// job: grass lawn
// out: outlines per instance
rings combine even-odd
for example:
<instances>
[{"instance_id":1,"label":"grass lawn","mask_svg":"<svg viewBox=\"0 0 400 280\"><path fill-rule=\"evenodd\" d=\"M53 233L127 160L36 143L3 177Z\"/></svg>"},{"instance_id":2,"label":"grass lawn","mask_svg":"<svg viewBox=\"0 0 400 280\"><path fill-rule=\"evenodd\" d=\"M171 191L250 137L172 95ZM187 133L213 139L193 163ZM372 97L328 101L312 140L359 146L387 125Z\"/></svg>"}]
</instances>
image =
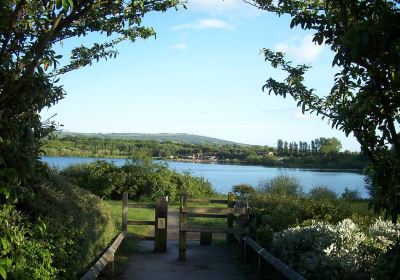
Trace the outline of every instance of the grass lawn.
<instances>
[{"instance_id":1,"label":"grass lawn","mask_svg":"<svg viewBox=\"0 0 400 280\"><path fill-rule=\"evenodd\" d=\"M128 233L120 247L118 249L115 255L114 272L114 279L120 279L125 271L130 261L130 258L137 245L138 240L141 238L152 235L153 231L153 226L128 226ZM154 209L144 209L137 208L133 209L128 209L128 220L154 220ZM109 200L105 200L106 203L110 208L113 219L118 229L121 229L122 213L122 205L121 201Z\"/></svg>"},{"instance_id":2,"label":"grass lawn","mask_svg":"<svg viewBox=\"0 0 400 280\"><path fill-rule=\"evenodd\" d=\"M155 213L154 209L132 208L128 210L128 220L149 221L154 221L154 217ZM110 200L106 200L107 205L110 207L113 218L117 227L117 228L121 229L122 215L122 205L121 201ZM153 231L153 226L128 226L128 232L133 235L138 237L142 237L151 236ZM129 203L134 203L133 201L129 201Z\"/></svg>"}]
</instances>

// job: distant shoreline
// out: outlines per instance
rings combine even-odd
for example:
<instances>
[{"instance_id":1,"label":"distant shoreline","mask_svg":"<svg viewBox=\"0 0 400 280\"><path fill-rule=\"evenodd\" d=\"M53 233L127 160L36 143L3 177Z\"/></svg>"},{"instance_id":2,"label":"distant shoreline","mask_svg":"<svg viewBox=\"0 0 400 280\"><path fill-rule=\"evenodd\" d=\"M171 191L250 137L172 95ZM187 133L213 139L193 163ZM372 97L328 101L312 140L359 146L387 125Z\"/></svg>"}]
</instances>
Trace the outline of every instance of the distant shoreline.
<instances>
[{"instance_id":1,"label":"distant shoreline","mask_svg":"<svg viewBox=\"0 0 400 280\"><path fill-rule=\"evenodd\" d=\"M203 164L214 164L233 165L252 166L256 166L278 168L286 168L306 170L314 171L329 172L343 172L358 173L362 173L363 169L339 168L333 168L315 167L308 165L290 165L285 164L277 165L266 165L236 160L221 160L187 159L173 158L175 159L157 157L153 157L152 160L158 160L168 162L170 161L173 162L198 163ZM50 157L73 158L82 158L105 159L124 159L129 160L129 158L121 156L108 156L102 157L96 156L92 156L62 155L41 155L43 156Z\"/></svg>"}]
</instances>

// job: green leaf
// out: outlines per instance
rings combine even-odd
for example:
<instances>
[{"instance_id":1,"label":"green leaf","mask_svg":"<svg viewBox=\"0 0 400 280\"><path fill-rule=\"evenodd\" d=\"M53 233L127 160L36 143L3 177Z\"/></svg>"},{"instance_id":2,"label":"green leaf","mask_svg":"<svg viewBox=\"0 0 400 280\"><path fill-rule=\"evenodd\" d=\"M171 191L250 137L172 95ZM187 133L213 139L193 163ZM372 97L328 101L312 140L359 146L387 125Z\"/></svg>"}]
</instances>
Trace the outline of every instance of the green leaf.
<instances>
[{"instance_id":1,"label":"green leaf","mask_svg":"<svg viewBox=\"0 0 400 280\"><path fill-rule=\"evenodd\" d=\"M69 9L69 5L68 0L62 0L62 5L64 10L67 11Z\"/></svg>"},{"instance_id":2,"label":"green leaf","mask_svg":"<svg viewBox=\"0 0 400 280\"><path fill-rule=\"evenodd\" d=\"M7 279L7 275L6 270L2 267L0 265L0 275L3 279Z\"/></svg>"},{"instance_id":3,"label":"green leaf","mask_svg":"<svg viewBox=\"0 0 400 280\"><path fill-rule=\"evenodd\" d=\"M8 242L5 238L1 238L1 244L4 251L7 251L8 247Z\"/></svg>"},{"instance_id":4,"label":"green leaf","mask_svg":"<svg viewBox=\"0 0 400 280\"><path fill-rule=\"evenodd\" d=\"M73 0L68 0L69 6L71 10L75 7L74 6Z\"/></svg>"},{"instance_id":5,"label":"green leaf","mask_svg":"<svg viewBox=\"0 0 400 280\"><path fill-rule=\"evenodd\" d=\"M56 7L57 9L61 9L62 5L62 0L56 0Z\"/></svg>"}]
</instances>

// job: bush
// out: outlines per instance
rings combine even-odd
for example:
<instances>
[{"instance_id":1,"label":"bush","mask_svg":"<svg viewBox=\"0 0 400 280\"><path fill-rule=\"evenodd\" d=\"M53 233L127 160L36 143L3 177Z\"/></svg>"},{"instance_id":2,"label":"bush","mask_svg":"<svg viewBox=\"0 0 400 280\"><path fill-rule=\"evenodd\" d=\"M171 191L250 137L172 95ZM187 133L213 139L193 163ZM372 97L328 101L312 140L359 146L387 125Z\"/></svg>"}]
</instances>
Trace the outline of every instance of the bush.
<instances>
[{"instance_id":1,"label":"bush","mask_svg":"<svg viewBox=\"0 0 400 280\"><path fill-rule=\"evenodd\" d=\"M131 161L120 168L126 177L126 181L121 192L121 191L116 190L119 194L125 191L128 192L130 198L137 200L144 199L148 199L153 200L157 197L164 195L174 198L176 195L176 190L170 181L167 166L160 164L156 164L152 162Z\"/></svg>"},{"instance_id":2,"label":"bush","mask_svg":"<svg viewBox=\"0 0 400 280\"><path fill-rule=\"evenodd\" d=\"M400 240L398 240L396 244L384 254L382 254L379 258L378 263L375 269L374 274L374 278L377 279L400 279Z\"/></svg>"},{"instance_id":3,"label":"bush","mask_svg":"<svg viewBox=\"0 0 400 280\"><path fill-rule=\"evenodd\" d=\"M82 164L72 165L63 170L62 173L65 176L70 179L71 183L72 183L90 191L90 192L99 196L109 198L112 194L114 190L120 190L123 186L126 180L125 175L119 168L112 164L105 161L98 160L96 162L88 164Z\"/></svg>"},{"instance_id":4,"label":"bush","mask_svg":"<svg viewBox=\"0 0 400 280\"><path fill-rule=\"evenodd\" d=\"M127 192L130 198L136 200L154 200L160 196L169 196L169 200L176 200L180 194L186 194L192 197L204 196L213 194L211 185L207 180L192 176L188 173L181 174L169 169L166 164L156 163L147 158L141 158L128 161L123 167L117 167L109 163L103 161L99 161L89 164L81 164L72 166L62 171L63 175L74 184L86 189L95 194L105 198L109 198L120 199L123 192Z\"/></svg>"},{"instance_id":5,"label":"bush","mask_svg":"<svg viewBox=\"0 0 400 280\"><path fill-rule=\"evenodd\" d=\"M271 249L272 253L309 279L369 279L376 263L380 255L384 254L394 243L396 239L400 237L400 226L384 221L378 219L365 231L348 218L335 225L314 221L308 226L291 228L279 233L274 234Z\"/></svg>"},{"instance_id":6,"label":"bush","mask_svg":"<svg viewBox=\"0 0 400 280\"><path fill-rule=\"evenodd\" d=\"M343 199L352 200L357 200L361 199L361 197L359 191L354 189L355 190L352 190L347 187L346 187L344 192L343 192L341 196Z\"/></svg>"},{"instance_id":7,"label":"bush","mask_svg":"<svg viewBox=\"0 0 400 280\"><path fill-rule=\"evenodd\" d=\"M361 200L356 201L344 200L325 200L313 199L308 197L294 196L279 196L267 193L260 193L250 197L250 204L253 217L251 231L255 236L260 228L267 226L272 229L275 233L301 224L308 220L315 220L333 223L337 223L343 219L350 218L355 221L361 226L366 227L372 223L376 216L373 211L369 209L367 201ZM262 244L267 248L271 240Z\"/></svg>"},{"instance_id":8,"label":"bush","mask_svg":"<svg viewBox=\"0 0 400 280\"><path fill-rule=\"evenodd\" d=\"M302 187L299 182L296 178L284 175L280 175L268 181L268 180L263 181L259 183L259 186L258 191L262 193L267 193L275 195L280 195L280 196L284 195L289 196L299 196L303 195Z\"/></svg>"},{"instance_id":9,"label":"bush","mask_svg":"<svg viewBox=\"0 0 400 280\"><path fill-rule=\"evenodd\" d=\"M54 266L53 261L53 249L52 244L46 241L50 239L45 226L42 222L37 221L36 225L32 224L22 213L16 210L13 206L3 205L0 209L0 279L17 279L22 280L27 279L54 279L57 274L57 270Z\"/></svg>"},{"instance_id":10,"label":"bush","mask_svg":"<svg viewBox=\"0 0 400 280\"><path fill-rule=\"evenodd\" d=\"M238 194L241 195L247 194L251 195L256 193L256 191L251 185L245 184L241 184L233 186L232 190L233 192Z\"/></svg>"},{"instance_id":11,"label":"bush","mask_svg":"<svg viewBox=\"0 0 400 280\"><path fill-rule=\"evenodd\" d=\"M333 191L328 188L329 187L321 186L317 186L310 189L310 190L308 194L309 197L313 199L320 200L334 200L337 198L337 194Z\"/></svg>"},{"instance_id":12,"label":"bush","mask_svg":"<svg viewBox=\"0 0 400 280\"><path fill-rule=\"evenodd\" d=\"M56 174L50 174L48 182L40 186L36 198L32 203L31 208L36 210L37 213L43 217L43 221L47 224L49 233L53 244L54 260L54 264L59 270L59 274L58 279L75 279L89 268L91 264L103 251L116 235L114 224L108 207L103 203L101 199L85 190L67 183L64 178Z\"/></svg>"},{"instance_id":13,"label":"bush","mask_svg":"<svg viewBox=\"0 0 400 280\"><path fill-rule=\"evenodd\" d=\"M209 196L214 194L212 187L209 181L202 179L204 178L194 177L188 172L182 174L172 171L171 178L172 181L177 190L177 195L186 195L193 198Z\"/></svg>"}]
</instances>

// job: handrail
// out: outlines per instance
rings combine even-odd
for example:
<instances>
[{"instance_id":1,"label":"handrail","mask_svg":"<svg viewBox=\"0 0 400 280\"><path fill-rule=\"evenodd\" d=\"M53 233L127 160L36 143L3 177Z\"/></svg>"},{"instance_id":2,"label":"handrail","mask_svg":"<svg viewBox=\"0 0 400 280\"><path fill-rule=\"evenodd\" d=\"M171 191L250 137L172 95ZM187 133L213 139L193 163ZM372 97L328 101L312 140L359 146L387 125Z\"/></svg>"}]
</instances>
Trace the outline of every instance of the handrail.
<instances>
[{"instance_id":1,"label":"handrail","mask_svg":"<svg viewBox=\"0 0 400 280\"><path fill-rule=\"evenodd\" d=\"M246 262L246 246L248 246L258 255L259 259L258 265L259 267L259 273L261 273L262 268L262 264L261 259L270 265L279 273L287 279L292 280L305 280L304 277L277 258L270 253L264 248L260 246L257 242L247 235L241 235L236 232L235 231L234 236L237 241L240 242L243 247L243 261ZM235 206L241 207L245 206L247 213L243 215L245 219L249 219L249 212L248 203L247 199L243 200L237 201ZM244 226L243 221L240 217L234 220L239 227L243 229L248 229L248 227Z\"/></svg>"},{"instance_id":2,"label":"handrail","mask_svg":"<svg viewBox=\"0 0 400 280\"><path fill-rule=\"evenodd\" d=\"M92 280L97 278L100 274L106 267L111 265L111 271L113 268L114 258L114 254L122 242L125 237L126 233L125 231L122 231L116 238L112 244L97 261L80 279L81 280Z\"/></svg>"},{"instance_id":3,"label":"handrail","mask_svg":"<svg viewBox=\"0 0 400 280\"><path fill-rule=\"evenodd\" d=\"M251 247L256 253L259 257L263 259L273 267L277 271L290 280L305 280L305 278L298 273L280 260L267 251L265 248L263 248L251 238L248 236L246 236L242 238L243 242Z\"/></svg>"}]
</instances>

